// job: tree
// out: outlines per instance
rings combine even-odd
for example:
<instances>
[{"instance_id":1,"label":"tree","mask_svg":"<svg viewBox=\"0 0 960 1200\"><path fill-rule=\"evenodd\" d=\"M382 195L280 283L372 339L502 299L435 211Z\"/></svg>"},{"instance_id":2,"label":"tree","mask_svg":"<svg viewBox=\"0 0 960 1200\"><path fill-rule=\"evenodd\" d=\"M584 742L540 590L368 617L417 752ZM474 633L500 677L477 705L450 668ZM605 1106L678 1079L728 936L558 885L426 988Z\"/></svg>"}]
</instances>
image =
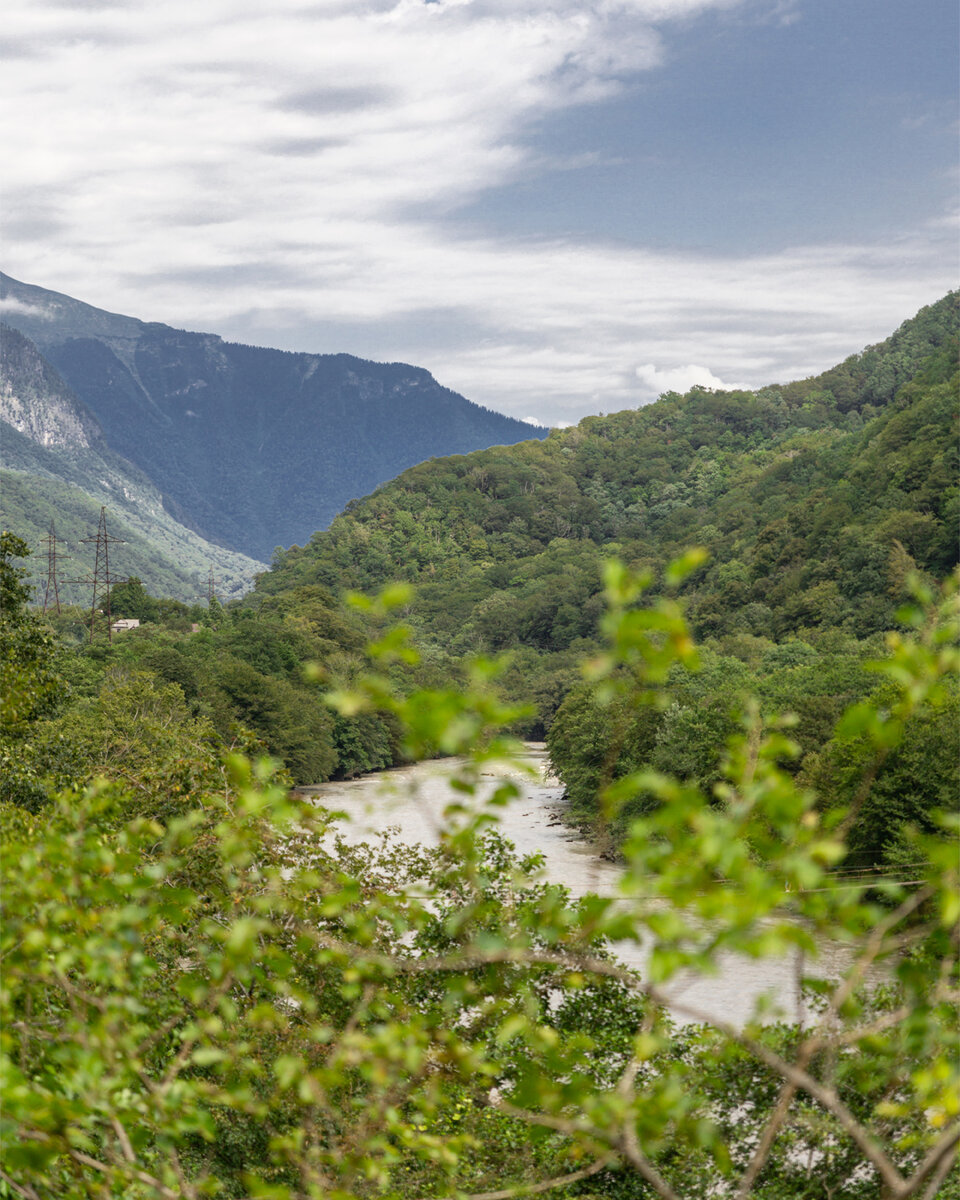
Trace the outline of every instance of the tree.
<instances>
[{"instance_id":1,"label":"tree","mask_svg":"<svg viewBox=\"0 0 960 1200\"><path fill-rule=\"evenodd\" d=\"M32 590L25 581L26 568L13 565L12 559L27 557L31 550L24 541L5 530L0 535L0 732L14 736L40 716L54 707L61 689L55 668L56 646L48 628L26 607Z\"/></svg>"},{"instance_id":2,"label":"tree","mask_svg":"<svg viewBox=\"0 0 960 1200\"><path fill-rule=\"evenodd\" d=\"M43 792L33 765L27 739L35 723L42 717L55 711L64 693L64 686L57 670L57 645L49 629L38 616L27 608L31 589L25 581L26 568L14 565L12 560L28 556L31 551L24 541L4 530L0 535L0 799L32 807L42 802Z\"/></svg>"},{"instance_id":3,"label":"tree","mask_svg":"<svg viewBox=\"0 0 960 1200\"><path fill-rule=\"evenodd\" d=\"M1 1052L5 1073L2 1178L15 1196L256 1197L511 1195L567 1188L612 1197L734 1196L887 1198L944 1194L959 1145L957 922L960 915L955 818L932 818L950 838L906 832L926 862L921 885L883 884L882 895L830 887L830 869L844 857L846 826L919 706L940 696L958 665L955 592L912 613L913 635L894 639L883 670L894 691L884 710L864 701L845 715L842 733L866 739L873 751L848 810L831 824L780 764L794 752L783 727L748 708L727 750L716 794L647 768L621 777L605 790L607 812L647 794L655 803L628 828L621 896L580 901L536 878L536 859L519 861L495 831L497 810L517 793L511 778L487 779L511 749L495 732L518 716L490 692L494 663L475 662L465 689L398 694L389 677L391 662L416 657L403 628L390 631L369 649L375 666L354 688L331 697L342 715L384 711L403 728L407 752L462 755L437 850L342 846L330 838L330 816L271 782L270 766L233 758L222 791L198 794L196 808L164 822L147 812L117 825L115 787L62 798L42 822L6 821ZM676 601L643 602L647 581L614 564L607 571L606 653L589 667L597 685L637 704L695 652ZM710 1022L670 992L685 967L706 970L726 952L806 955L813 1016L808 1025ZM815 972L816 934L854 943L853 965L839 982ZM618 964L608 945L623 938L650 946L643 977ZM886 963L889 985L873 993L860 988L866 971ZM678 1028L666 1003L696 1023ZM667 582L676 584L691 563L674 565Z\"/></svg>"},{"instance_id":4,"label":"tree","mask_svg":"<svg viewBox=\"0 0 960 1200\"><path fill-rule=\"evenodd\" d=\"M157 621L160 611L158 601L148 593L139 577L133 576L123 582L114 584L110 591L110 612L117 617L135 618L145 622Z\"/></svg>"}]
</instances>

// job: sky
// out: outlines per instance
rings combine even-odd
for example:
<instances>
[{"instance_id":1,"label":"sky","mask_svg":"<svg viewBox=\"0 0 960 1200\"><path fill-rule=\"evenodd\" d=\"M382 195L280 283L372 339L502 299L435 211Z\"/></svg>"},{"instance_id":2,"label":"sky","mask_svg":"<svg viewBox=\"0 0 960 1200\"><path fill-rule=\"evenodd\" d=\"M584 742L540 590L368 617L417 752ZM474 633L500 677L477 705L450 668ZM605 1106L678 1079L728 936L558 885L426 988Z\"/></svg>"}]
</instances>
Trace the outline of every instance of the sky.
<instances>
[{"instance_id":1,"label":"sky","mask_svg":"<svg viewBox=\"0 0 960 1200\"><path fill-rule=\"evenodd\" d=\"M758 386L814 374L884 336L958 283L958 11L955 0L274 0L7 0L3 26L0 99L4 132L0 266L13 276L116 312L261 345L415 363L479 404L551 426L646 403L668 388Z\"/></svg>"}]
</instances>

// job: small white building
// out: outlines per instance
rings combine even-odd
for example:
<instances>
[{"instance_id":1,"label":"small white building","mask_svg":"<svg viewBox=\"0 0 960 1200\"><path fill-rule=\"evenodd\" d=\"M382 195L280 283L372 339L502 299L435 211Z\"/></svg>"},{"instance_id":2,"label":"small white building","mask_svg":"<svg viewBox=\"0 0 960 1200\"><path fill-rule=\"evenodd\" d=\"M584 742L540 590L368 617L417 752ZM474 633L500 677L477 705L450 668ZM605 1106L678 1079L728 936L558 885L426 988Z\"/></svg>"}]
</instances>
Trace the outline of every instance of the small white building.
<instances>
[{"instance_id":1,"label":"small white building","mask_svg":"<svg viewBox=\"0 0 960 1200\"><path fill-rule=\"evenodd\" d=\"M111 632L117 633L140 627L140 619L130 618L128 619L119 619L111 624Z\"/></svg>"}]
</instances>

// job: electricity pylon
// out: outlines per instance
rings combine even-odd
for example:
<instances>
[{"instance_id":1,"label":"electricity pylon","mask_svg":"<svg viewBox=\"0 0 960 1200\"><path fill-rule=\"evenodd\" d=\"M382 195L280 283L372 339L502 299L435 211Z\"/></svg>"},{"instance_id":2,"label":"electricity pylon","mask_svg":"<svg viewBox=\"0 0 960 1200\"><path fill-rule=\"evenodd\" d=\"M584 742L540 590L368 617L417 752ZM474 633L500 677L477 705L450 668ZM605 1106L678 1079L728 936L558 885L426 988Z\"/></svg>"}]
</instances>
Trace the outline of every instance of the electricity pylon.
<instances>
[{"instance_id":1,"label":"electricity pylon","mask_svg":"<svg viewBox=\"0 0 960 1200\"><path fill-rule=\"evenodd\" d=\"M106 627L108 641L112 641L112 625L110 609L110 589L113 584L127 582L126 577L111 576L109 565L109 548L111 544L123 544L124 540L108 534L106 524L105 507L101 507L97 536L81 539L82 544L96 544L96 555L94 571L92 577L93 593L91 607L90 638L91 644L94 639L96 626L98 590L105 604Z\"/></svg>"},{"instance_id":2,"label":"electricity pylon","mask_svg":"<svg viewBox=\"0 0 960 1200\"><path fill-rule=\"evenodd\" d=\"M52 595L57 614L61 614L57 573L57 545L67 545L56 536L54 522L51 521L49 533L41 542L47 549L47 575L42 612L46 613Z\"/></svg>"}]
</instances>

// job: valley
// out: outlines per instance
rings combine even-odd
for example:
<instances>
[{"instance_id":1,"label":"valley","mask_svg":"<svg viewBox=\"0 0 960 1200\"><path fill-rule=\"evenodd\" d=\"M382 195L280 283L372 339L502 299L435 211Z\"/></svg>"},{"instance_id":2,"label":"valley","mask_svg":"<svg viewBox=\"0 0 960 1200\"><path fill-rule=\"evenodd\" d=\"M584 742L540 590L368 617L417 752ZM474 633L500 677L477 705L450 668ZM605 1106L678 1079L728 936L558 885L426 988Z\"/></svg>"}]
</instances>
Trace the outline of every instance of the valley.
<instances>
[{"instance_id":1,"label":"valley","mask_svg":"<svg viewBox=\"0 0 960 1200\"><path fill-rule=\"evenodd\" d=\"M511 1196L526 1187L629 1199L711 1195L801 1196L812 1178L867 1200L939 1187L954 1162L960 726L956 512L958 296L953 293L823 376L746 393L694 389L535 439L422 461L346 506L325 529L279 552L244 593L202 604L156 594L156 555L130 537L144 572L111 588L110 612L139 626L92 640L81 606L39 616L29 574L44 566L16 531L3 531L0 561L0 814L5 890L5 1051L18 1131L4 1161L51 1193L75 1196L101 1176L147 1199L221 1193L299 1200L305 1170L322 1195L332 1179L352 1197ZM150 477L109 445L103 427L34 345L10 337L24 382L6 393L4 511L32 517L78 490L89 505L110 492L134 529L160 495ZM364 817L338 831L326 808ZM196 532L177 522L177 555ZM119 355L127 326L108 325Z\"/></svg>"},{"instance_id":2,"label":"valley","mask_svg":"<svg viewBox=\"0 0 960 1200\"><path fill-rule=\"evenodd\" d=\"M0 41L4 103L0 341L0 1200L960 1200L960 329L956 0L277 0L276 4L10 0Z\"/></svg>"}]
</instances>

